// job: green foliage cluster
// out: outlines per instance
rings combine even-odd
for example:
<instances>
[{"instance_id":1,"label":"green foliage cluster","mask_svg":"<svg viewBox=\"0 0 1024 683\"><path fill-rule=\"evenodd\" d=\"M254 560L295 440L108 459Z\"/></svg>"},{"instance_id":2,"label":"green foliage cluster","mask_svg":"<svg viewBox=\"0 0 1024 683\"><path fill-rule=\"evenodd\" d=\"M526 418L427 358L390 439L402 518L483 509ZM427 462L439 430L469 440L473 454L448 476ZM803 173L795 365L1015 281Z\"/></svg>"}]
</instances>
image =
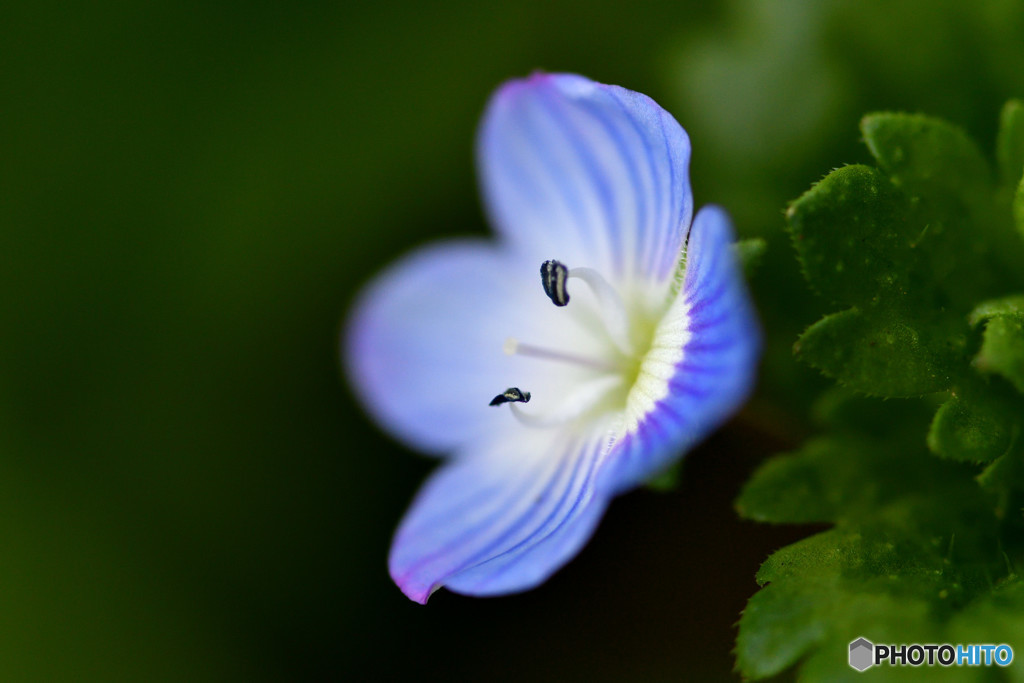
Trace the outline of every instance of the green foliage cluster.
<instances>
[{"instance_id":1,"label":"green foliage cluster","mask_svg":"<svg viewBox=\"0 0 1024 683\"><path fill-rule=\"evenodd\" d=\"M1024 320L1024 104L1012 101L1003 109L994 169L966 134L946 122L918 115L879 113L863 118L860 130L877 165L851 165L834 170L790 206L786 216L797 256L808 283L836 310L809 327L794 344L797 357L837 383L815 402L814 412L819 434L794 453L777 456L763 465L746 485L736 504L744 518L771 523L823 523L830 528L772 554L757 573L761 590L751 598L740 622L736 666L746 678L767 678L797 665L801 680L837 680L860 675L845 665L847 643L861 635L876 642L1006 642L1024 652ZM1024 676L1020 666L1005 670L931 669L932 677ZM876 675L903 676L907 669L883 669Z\"/></svg>"}]
</instances>

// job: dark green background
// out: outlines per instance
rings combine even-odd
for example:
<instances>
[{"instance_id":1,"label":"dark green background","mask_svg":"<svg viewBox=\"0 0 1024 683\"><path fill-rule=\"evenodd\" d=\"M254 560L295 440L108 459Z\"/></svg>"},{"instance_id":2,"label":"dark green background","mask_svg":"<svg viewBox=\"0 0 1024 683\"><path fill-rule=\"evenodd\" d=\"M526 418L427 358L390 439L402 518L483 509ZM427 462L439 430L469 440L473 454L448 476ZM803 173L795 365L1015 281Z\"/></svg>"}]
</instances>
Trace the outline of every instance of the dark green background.
<instances>
[{"instance_id":1,"label":"dark green background","mask_svg":"<svg viewBox=\"0 0 1024 683\"><path fill-rule=\"evenodd\" d=\"M735 521L730 499L754 463L806 434L804 408L817 382L790 358L796 333L830 307L807 294L781 230L784 205L834 166L868 158L856 139L859 115L874 108L919 110L951 119L990 146L1003 100L1024 94L1024 13L1016 2L731 2L657 3L551 2L422 4L130 2L7 4L0 10L0 607L0 680L325 680L358 672L380 678L531 680L727 678L735 623L765 554L807 530L776 530ZM692 135L695 201L729 207L742 234L766 236L770 251L752 283L769 339L760 394L741 420L689 457L681 490L670 494L634 493L616 503L588 549L544 587L523 596L478 601L438 592L426 608L408 602L389 581L384 564L391 532L430 463L405 452L367 422L340 375L337 353L340 324L359 284L397 255L442 235L485 233L471 161L474 129L489 92L503 80L539 69L574 71L650 94L674 114Z\"/></svg>"}]
</instances>

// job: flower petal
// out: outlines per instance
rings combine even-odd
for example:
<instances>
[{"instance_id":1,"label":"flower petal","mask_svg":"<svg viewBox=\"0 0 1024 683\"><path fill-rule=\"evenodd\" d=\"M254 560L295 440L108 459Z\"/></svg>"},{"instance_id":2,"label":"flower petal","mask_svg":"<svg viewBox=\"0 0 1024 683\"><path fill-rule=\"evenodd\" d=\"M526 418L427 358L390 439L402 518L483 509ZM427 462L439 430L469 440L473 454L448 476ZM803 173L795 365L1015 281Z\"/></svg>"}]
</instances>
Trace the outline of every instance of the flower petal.
<instances>
[{"instance_id":1,"label":"flower petal","mask_svg":"<svg viewBox=\"0 0 1024 683\"><path fill-rule=\"evenodd\" d=\"M461 594L492 595L520 591L536 586L576 554L589 537L606 506L608 498L594 495L593 480L605 448L604 430L594 430L591 437L574 437L565 431L519 428L465 453L437 471L423 487L396 533L389 559L390 573L397 584L410 599L425 603L432 592L443 585Z\"/></svg>"},{"instance_id":2,"label":"flower petal","mask_svg":"<svg viewBox=\"0 0 1024 683\"><path fill-rule=\"evenodd\" d=\"M679 294L656 333L653 347L644 362L637 388L644 393L628 422L625 435L614 445L601 475L601 486L619 492L648 480L707 436L741 406L754 386L761 343L760 332L739 264L731 247L733 235L728 215L718 207L704 207L698 214L688 237L685 278Z\"/></svg>"},{"instance_id":3,"label":"flower petal","mask_svg":"<svg viewBox=\"0 0 1024 683\"><path fill-rule=\"evenodd\" d=\"M510 337L542 341L555 330L566 338L566 348L599 357L592 335L546 299L539 280L537 264L517 261L487 242L464 240L438 244L412 253L378 276L357 302L345 336L344 361L355 388L371 415L386 429L414 448L443 454L514 422L510 413L489 406L490 399L510 386L520 386L536 395L531 407L547 409L587 372L571 365L506 354L502 349Z\"/></svg>"},{"instance_id":4,"label":"flower petal","mask_svg":"<svg viewBox=\"0 0 1024 683\"><path fill-rule=\"evenodd\" d=\"M627 286L639 280L669 284L692 213L692 197L688 177L690 146L688 136L672 117L647 96L615 86L602 85L572 74L538 74L526 79L510 82L497 92L487 108L479 137L478 158L485 200L495 228L531 260L559 259L571 266L592 266Z\"/></svg>"}]
</instances>

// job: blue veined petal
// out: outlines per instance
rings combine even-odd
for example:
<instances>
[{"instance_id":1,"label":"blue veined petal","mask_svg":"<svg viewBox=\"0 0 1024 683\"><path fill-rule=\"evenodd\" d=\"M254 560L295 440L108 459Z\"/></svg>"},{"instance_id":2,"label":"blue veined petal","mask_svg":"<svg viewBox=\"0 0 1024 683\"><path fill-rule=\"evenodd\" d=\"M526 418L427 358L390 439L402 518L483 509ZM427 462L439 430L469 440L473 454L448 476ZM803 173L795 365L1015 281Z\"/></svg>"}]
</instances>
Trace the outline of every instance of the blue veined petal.
<instances>
[{"instance_id":1,"label":"blue veined petal","mask_svg":"<svg viewBox=\"0 0 1024 683\"><path fill-rule=\"evenodd\" d=\"M360 399L380 425L413 447L441 454L508 419L487 406L488 400L508 386L509 378L501 349L503 341L511 332L500 318L513 319L514 293L508 293L505 279L510 271L503 256L492 246L480 241L462 241L437 244L409 255L377 277L357 302L345 336L343 354L346 368Z\"/></svg>"},{"instance_id":2,"label":"blue veined petal","mask_svg":"<svg viewBox=\"0 0 1024 683\"><path fill-rule=\"evenodd\" d=\"M426 483L403 520L393 542L388 564L393 579L408 597L422 603L441 585L468 595L494 595L526 590L539 584L570 559L590 537L607 504L607 497L595 495L594 478L606 446L605 429L594 429L589 436L573 435L564 430L545 430L522 427L485 442L441 468Z\"/></svg>"},{"instance_id":3,"label":"blue veined petal","mask_svg":"<svg viewBox=\"0 0 1024 683\"><path fill-rule=\"evenodd\" d=\"M490 101L480 132L478 154L484 197L494 226L516 247L537 263L553 257L574 266L591 266L624 284L637 279L667 284L674 272L692 213L692 197L688 177L690 146L686 133L672 117L647 96L615 86L602 85L572 74L539 74L506 84Z\"/></svg>"},{"instance_id":4,"label":"blue veined petal","mask_svg":"<svg viewBox=\"0 0 1024 683\"><path fill-rule=\"evenodd\" d=\"M760 331L739 264L731 247L733 234L728 215L719 207L705 207L698 213L689 235L685 276L678 300L669 311L663 324L667 328L676 322L684 331L681 358L663 373L669 390L615 445L601 474L601 487L613 491L621 491L645 481L682 455L717 428L743 404L754 386L761 344Z\"/></svg>"},{"instance_id":5,"label":"blue veined petal","mask_svg":"<svg viewBox=\"0 0 1024 683\"><path fill-rule=\"evenodd\" d=\"M549 412L589 372L586 368L505 354L505 342L511 337L532 341L548 339L554 330L573 342L568 348L580 354L598 357L600 340L595 340L580 320L565 316L565 310L551 305L540 286L537 263L521 261L485 241L465 240L441 243L413 252L378 276L363 293L350 318L344 339L343 362L362 403L382 426L414 448L442 455L515 421L507 412L487 405L495 395L514 385L534 393L531 409Z\"/></svg>"}]
</instances>

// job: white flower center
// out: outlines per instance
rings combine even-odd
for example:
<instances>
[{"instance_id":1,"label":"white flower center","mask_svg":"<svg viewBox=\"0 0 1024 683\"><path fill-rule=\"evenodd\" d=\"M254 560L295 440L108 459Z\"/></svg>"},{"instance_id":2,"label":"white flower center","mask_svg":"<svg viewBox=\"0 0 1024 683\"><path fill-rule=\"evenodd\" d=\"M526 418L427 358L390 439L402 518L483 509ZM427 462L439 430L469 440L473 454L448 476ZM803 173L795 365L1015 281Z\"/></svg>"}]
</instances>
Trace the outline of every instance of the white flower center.
<instances>
[{"instance_id":1,"label":"white flower center","mask_svg":"<svg viewBox=\"0 0 1024 683\"><path fill-rule=\"evenodd\" d=\"M557 261L545 261L540 270L544 290L555 306L568 306L570 299L567 285L570 280L581 280L593 294L591 307L583 304L579 315L589 314L594 323L589 326L595 339L587 339L590 354L573 349L554 348L509 338L504 342L504 352L509 355L525 356L574 366L584 372L573 374L574 380L561 388L561 394L541 415L517 404L529 402L529 387L511 388L496 397L492 405L507 403L517 420L530 427L553 428L610 413L616 413L620 418L614 432L635 427L638 420L668 393L668 380L675 365L682 357L682 340L679 334L670 332L667 346L661 332L667 321L661 320L667 309L675 306L667 301L651 310L651 306L635 305L628 309L621 294L596 270L586 267L569 268ZM514 397L525 394L525 400Z\"/></svg>"}]
</instances>

